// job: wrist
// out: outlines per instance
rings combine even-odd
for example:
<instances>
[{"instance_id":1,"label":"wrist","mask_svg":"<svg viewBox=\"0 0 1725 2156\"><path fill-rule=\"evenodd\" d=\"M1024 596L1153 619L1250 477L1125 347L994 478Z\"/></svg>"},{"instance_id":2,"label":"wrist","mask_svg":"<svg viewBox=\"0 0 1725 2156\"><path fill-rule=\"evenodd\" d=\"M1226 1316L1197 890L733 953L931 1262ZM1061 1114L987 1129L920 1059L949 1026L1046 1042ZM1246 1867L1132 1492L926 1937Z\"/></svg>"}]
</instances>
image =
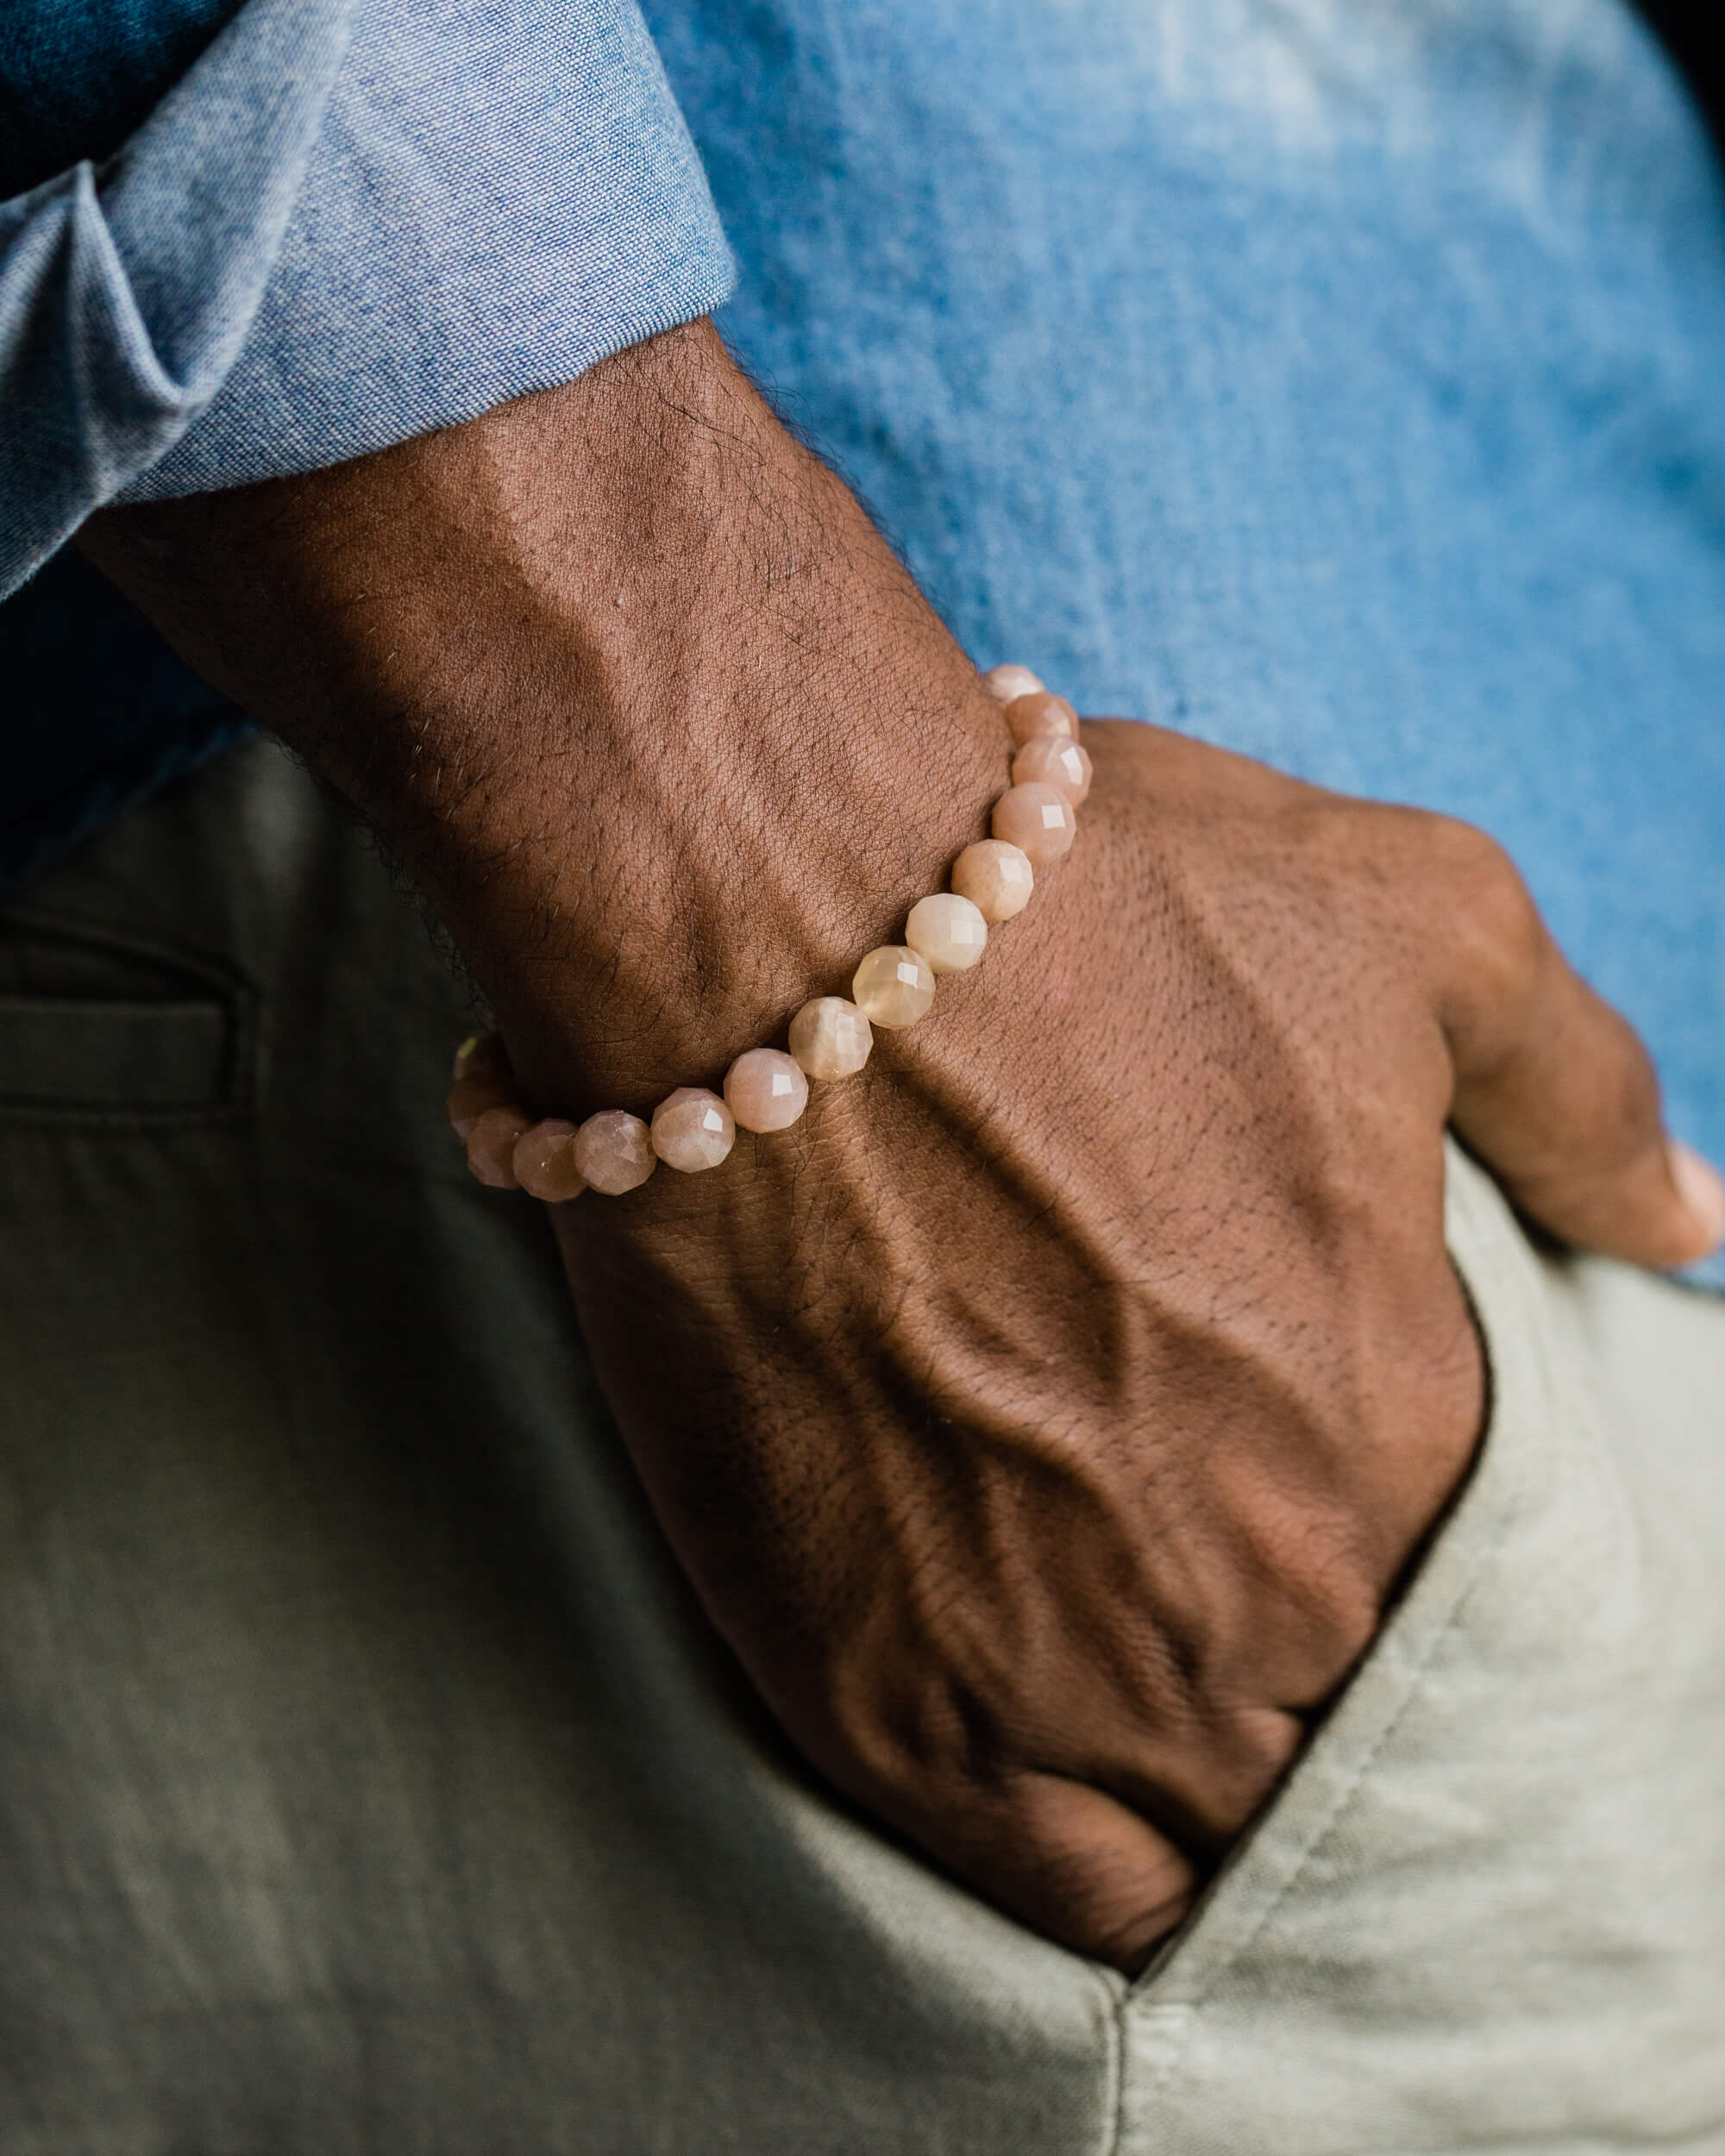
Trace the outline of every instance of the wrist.
<instances>
[{"instance_id":1,"label":"wrist","mask_svg":"<svg viewBox=\"0 0 1725 2156\"><path fill-rule=\"evenodd\" d=\"M423 887L511 1033L530 1084L548 1106L654 1097L670 1074L694 1075L777 1028L815 981L837 981L987 824L1006 736L966 661L842 484L781 429L705 326L652 341L569 385L336 471L102 520L90 543L202 665L351 799Z\"/></svg>"}]
</instances>

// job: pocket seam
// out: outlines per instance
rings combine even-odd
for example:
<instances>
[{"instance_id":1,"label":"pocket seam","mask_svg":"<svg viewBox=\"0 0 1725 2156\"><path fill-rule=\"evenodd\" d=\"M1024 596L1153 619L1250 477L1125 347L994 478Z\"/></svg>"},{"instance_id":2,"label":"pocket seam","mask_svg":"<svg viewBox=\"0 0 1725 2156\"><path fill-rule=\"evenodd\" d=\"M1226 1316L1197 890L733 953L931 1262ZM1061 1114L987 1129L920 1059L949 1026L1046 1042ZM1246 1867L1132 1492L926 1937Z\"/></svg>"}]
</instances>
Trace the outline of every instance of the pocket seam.
<instances>
[{"instance_id":1,"label":"pocket seam","mask_svg":"<svg viewBox=\"0 0 1725 2156\"><path fill-rule=\"evenodd\" d=\"M1201 2008L1232 1968L1248 1953L1331 1838L1389 1743L1419 1700L1437 1651L1454 1636L1484 1575L1526 1508L1534 1469L1526 1450L1506 1434L1555 1397L1547 1333L1534 1298L1531 1261L1502 1197L1477 1168L1451 1147L1447 1169L1453 1210L1447 1240L1477 1312L1492 1381L1492 1412L1471 1480L1427 1554L1421 1570L1364 1658L1336 1708L1182 1931L1130 1990L1121 2009L1183 2006L1195 2012L1158 2064L1156 2085L1166 2088L1179 2067ZM1310 1821L1292 1823L1293 1845L1276 1847L1278 1819L1327 1769L1345 1777ZM1427 1611L1421 1591L1465 1536L1466 1567L1449 1583L1447 1604ZM1378 1713L1377 1727L1358 1732L1359 1752L1350 1759L1349 1700L1358 1714ZM1362 1696L1373 1678L1396 1686L1396 1695L1373 1708ZM1251 1870L1270 1862L1285 1866L1280 1879L1251 1880ZM1480 1293L1475 1278L1490 1281L1496 1304ZM1199 1953L1208 1933L1215 1941L1208 1958ZM1226 1931L1231 1914L1240 1928Z\"/></svg>"},{"instance_id":2,"label":"pocket seam","mask_svg":"<svg viewBox=\"0 0 1725 2156\"><path fill-rule=\"evenodd\" d=\"M0 1127L71 1129L119 1132L231 1123L250 1118L256 1107L260 993L253 981L225 957L113 927L107 920L14 902L0 912L0 934L11 930L141 960L182 980L226 1013L229 1035L223 1081L223 1098L185 1104L116 1101L97 1105L19 1100L0 1101Z\"/></svg>"}]
</instances>

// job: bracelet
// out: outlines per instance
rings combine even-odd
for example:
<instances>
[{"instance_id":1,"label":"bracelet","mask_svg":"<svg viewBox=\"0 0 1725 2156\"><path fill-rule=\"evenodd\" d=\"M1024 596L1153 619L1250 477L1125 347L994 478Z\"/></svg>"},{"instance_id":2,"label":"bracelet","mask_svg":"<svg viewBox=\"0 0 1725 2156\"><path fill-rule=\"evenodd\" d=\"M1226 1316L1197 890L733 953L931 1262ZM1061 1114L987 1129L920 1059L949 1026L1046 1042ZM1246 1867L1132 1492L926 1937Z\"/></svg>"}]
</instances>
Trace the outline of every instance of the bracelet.
<instances>
[{"instance_id":1,"label":"bracelet","mask_svg":"<svg viewBox=\"0 0 1725 2156\"><path fill-rule=\"evenodd\" d=\"M662 1100L648 1122L622 1109L603 1109L578 1125L562 1119L534 1119L522 1109L502 1041L494 1032L472 1037L457 1050L447 1113L475 1177L490 1187L522 1189L548 1203L568 1202L587 1188L615 1196L643 1184L661 1163L688 1174L718 1167L731 1151L737 1127L762 1134L788 1128L806 1110L810 1080L825 1083L859 1072L869 1058L875 1026L901 1031L927 1013L940 975L969 970L982 956L990 927L1017 916L1032 898L1036 873L1066 855L1076 837L1076 811L1088 793L1093 769L1071 706L1021 665L1000 665L980 677L1002 712L1013 742L1009 787L993 806L990 837L964 848L952 867L950 890L922 898L909 911L903 943L869 951L854 974L850 1000L827 994L806 1002L789 1023L787 1050L757 1046L736 1057L718 1092L681 1086Z\"/></svg>"}]
</instances>

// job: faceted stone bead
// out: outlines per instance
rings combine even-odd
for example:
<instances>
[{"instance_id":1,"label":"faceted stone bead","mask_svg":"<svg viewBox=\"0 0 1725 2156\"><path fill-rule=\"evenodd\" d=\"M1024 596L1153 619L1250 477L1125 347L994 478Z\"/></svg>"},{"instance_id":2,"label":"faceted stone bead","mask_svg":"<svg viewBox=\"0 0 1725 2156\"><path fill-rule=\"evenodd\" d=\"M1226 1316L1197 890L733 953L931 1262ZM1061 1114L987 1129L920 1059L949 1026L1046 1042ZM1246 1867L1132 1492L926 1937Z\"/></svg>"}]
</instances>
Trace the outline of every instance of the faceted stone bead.
<instances>
[{"instance_id":1,"label":"faceted stone bead","mask_svg":"<svg viewBox=\"0 0 1725 2156\"><path fill-rule=\"evenodd\" d=\"M1003 664L989 669L980 676L982 685L994 701L1003 706L1019 698L1041 691L1044 685L1028 667L1015 664Z\"/></svg>"},{"instance_id":2,"label":"faceted stone bead","mask_svg":"<svg viewBox=\"0 0 1725 2156\"><path fill-rule=\"evenodd\" d=\"M1076 739L1079 724L1074 707L1064 698L1041 691L1017 698L1006 705L1004 715L1015 743L1020 746L1031 739L1053 735Z\"/></svg>"},{"instance_id":3,"label":"faceted stone bead","mask_svg":"<svg viewBox=\"0 0 1725 2156\"><path fill-rule=\"evenodd\" d=\"M476 1117L466 1135L467 1161L470 1170L480 1181L493 1188L512 1189L519 1187L512 1160L518 1140L530 1127L531 1119L516 1108L492 1108Z\"/></svg>"},{"instance_id":4,"label":"faceted stone bead","mask_svg":"<svg viewBox=\"0 0 1725 2156\"><path fill-rule=\"evenodd\" d=\"M906 943L922 956L937 975L966 970L981 958L988 939L988 923L978 907L963 895L947 893L924 897L911 910L906 927Z\"/></svg>"},{"instance_id":5,"label":"faceted stone bead","mask_svg":"<svg viewBox=\"0 0 1725 2156\"><path fill-rule=\"evenodd\" d=\"M854 1003L838 996L823 996L805 1004L790 1023L788 1040L789 1051L808 1078L828 1081L851 1075L863 1068L872 1050L872 1029L867 1016Z\"/></svg>"},{"instance_id":6,"label":"faceted stone bead","mask_svg":"<svg viewBox=\"0 0 1725 2156\"><path fill-rule=\"evenodd\" d=\"M675 1090L656 1108L650 1127L651 1142L657 1156L671 1168L687 1173L700 1172L718 1166L728 1156L735 1143L736 1122L724 1100L709 1089L684 1087Z\"/></svg>"},{"instance_id":7,"label":"faceted stone bead","mask_svg":"<svg viewBox=\"0 0 1725 2156\"><path fill-rule=\"evenodd\" d=\"M476 1119L489 1111L518 1106L512 1084L481 1070L457 1079L446 1099L446 1110L450 1126L457 1137L467 1139Z\"/></svg>"},{"instance_id":8,"label":"faceted stone bead","mask_svg":"<svg viewBox=\"0 0 1725 2156\"><path fill-rule=\"evenodd\" d=\"M518 1141L513 1156L513 1170L521 1187L535 1198L549 1203L569 1202L586 1187L574 1160L575 1125L562 1119L549 1119L532 1125Z\"/></svg>"},{"instance_id":9,"label":"faceted stone bead","mask_svg":"<svg viewBox=\"0 0 1725 2156\"><path fill-rule=\"evenodd\" d=\"M625 1111L613 1109L598 1112L578 1126L574 1144L575 1166L587 1185L605 1194L621 1194L648 1181L658 1163L646 1122Z\"/></svg>"},{"instance_id":10,"label":"faceted stone bead","mask_svg":"<svg viewBox=\"0 0 1725 2156\"><path fill-rule=\"evenodd\" d=\"M461 1042L455 1053L452 1072L452 1082L458 1082L465 1078L483 1073L495 1076L509 1075L510 1065L499 1036L494 1031L472 1034Z\"/></svg>"},{"instance_id":11,"label":"faceted stone bead","mask_svg":"<svg viewBox=\"0 0 1725 2156\"><path fill-rule=\"evenodd\" d=\"M996 802L990 824L994 836L1020 848L1037 869L1053 862L1070 850L1076 835L1076 814L1070 801L1058 788L1042 781L1014 786Z\"/></svg>"},{"instance_id":12,"label":"faceted stone bead","mask_svg":"<svg viewBox=\"0 0 1725 2156\"><path fill-rule=\"evenodd\" d=\"M1013 783L1045 782L1059 788L1076 806L1082 805L1091 788L1092 762L1088 752L1077 741L1057 735L1033 737L1017 751L1010 768Z\"/></svg>"},{"instance_id":13,"label":"faceted stone bead","mask_svg":"<svg viewBox=\"0 0 1725 2156\"><path fill-rule=\"evenodd\" d=\"M857 968L852 982L852 998L874 1025L894 1029L908 1026L925 1014L934 999L936 983L933 970L920 955L907 945L879 947L867 954Z\"/></svg>"},{"instance_id":14,"label":"faceted stone bead","mask_svg":"<svg viewBox=\"0 0 1725 2156\"><path fill-rule=\"evenodd\" d=\"M1019 847L1000 839L987 839L966 847L955 862L950 877L952 891L970 900L988 924L999 923L1014 917L1026 906L1034 888L1034 872L1030 860Z\"/></svg>"},{"instance_id":15,"label":"faceted stone bead","mask_svg":"<svg viewBox=\"0 0 1725 2156\"><path fill-rule=\"evenodd\" d=\"M725 1100L738 1125L758 1133L775 1131L794 1124L804 1112L808 1095L807 1078L794 1056L781 1050L757 1047L739 1056L730 1068L724 1082Z\"/></svg>"}]
</instances>

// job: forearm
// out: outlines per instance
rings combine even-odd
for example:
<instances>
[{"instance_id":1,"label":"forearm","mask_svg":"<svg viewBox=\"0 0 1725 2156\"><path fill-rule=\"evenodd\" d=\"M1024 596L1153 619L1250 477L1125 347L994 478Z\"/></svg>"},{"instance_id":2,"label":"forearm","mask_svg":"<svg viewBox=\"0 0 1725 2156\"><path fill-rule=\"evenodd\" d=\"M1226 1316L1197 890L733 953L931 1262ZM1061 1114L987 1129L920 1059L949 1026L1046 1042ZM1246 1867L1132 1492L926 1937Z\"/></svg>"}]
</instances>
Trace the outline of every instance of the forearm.
<instances>
[{"instance_id":1,"label":"forearm","mask_svg":"<svg viewBox=\"0 0 1725 2156\"><path fill-rule=\"evenodd\" d=\"M1678 1188L1646 1056L1562 962L1503 856L1461 826L1328 797L1195 743L1131 726L1090 730L1098 775L1076 854L926 1018L815 1099L795 1131L739 1144L724 1168L556 1209L586 1344L660 1519L711 1614L794 1739L840 1787L1003 1904L1068 1943L1132 1967L1181 1912L1346 1677L1473 1453L1484 1392L1479 1353L1443 1243L1443 1125L1455 1121L1553 1227L1653 1261L1683 1259L1725 1224L1725 1194L1696 1210ZM982 828L1007 767L1006 730L969 666L842 485L785 436L704 329L661 338L573 385L344 468L102 520L86 542L195 661L346 793L420 882L493 1003L536 1106L643 1109L778 1031L803 998L837 987Z\"/></svg>"},{"instance_id":2,"label":"forearm","mask_svg":"<svg viewBox=\"0 0 1725 2156\"><path fill-rule=\"evenodd\" d=\"M510 404L466 427L309 477L99 517L83 542L206 673L345 793L420 882L498 1008L542 1097L560 1106L647 1105L674 1084L709 1075L894 929L906 900L935 886L950 853L981 830L1002 768L1004 734L971 669L847 490L779 426L704 324L627 352L568 386Z\"/></svg>"}]
</instances>

